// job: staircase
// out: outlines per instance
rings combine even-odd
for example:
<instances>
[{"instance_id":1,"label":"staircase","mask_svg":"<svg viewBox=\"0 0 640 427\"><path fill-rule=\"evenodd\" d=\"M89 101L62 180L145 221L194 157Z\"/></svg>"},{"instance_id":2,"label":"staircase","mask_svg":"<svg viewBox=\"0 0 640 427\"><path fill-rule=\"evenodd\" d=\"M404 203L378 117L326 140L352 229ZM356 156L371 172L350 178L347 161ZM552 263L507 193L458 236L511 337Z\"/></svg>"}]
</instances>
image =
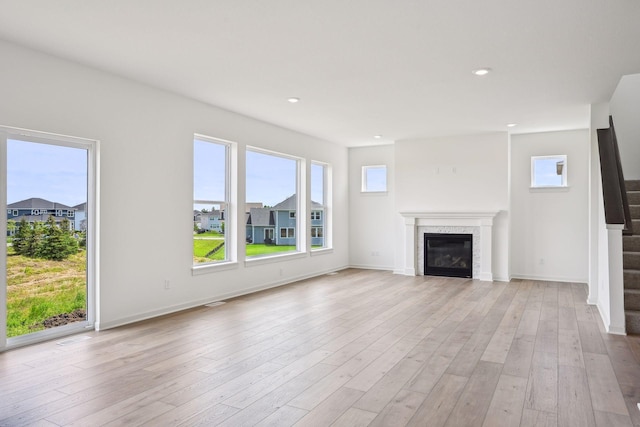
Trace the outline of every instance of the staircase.
<instances>
[{"instance_id":1,"label":"staircase","mask_svg":"<svg viewBox=\"0 0 640 427\"><path fill-rule=\"evenodd\" d=\"M624 279L624 300L626 324L626 330L628 334L640 334L640 180L625 181L625 183L633 226L633 235L627 235L623 236L623 257Z\"/></svg>"}]
</instances>

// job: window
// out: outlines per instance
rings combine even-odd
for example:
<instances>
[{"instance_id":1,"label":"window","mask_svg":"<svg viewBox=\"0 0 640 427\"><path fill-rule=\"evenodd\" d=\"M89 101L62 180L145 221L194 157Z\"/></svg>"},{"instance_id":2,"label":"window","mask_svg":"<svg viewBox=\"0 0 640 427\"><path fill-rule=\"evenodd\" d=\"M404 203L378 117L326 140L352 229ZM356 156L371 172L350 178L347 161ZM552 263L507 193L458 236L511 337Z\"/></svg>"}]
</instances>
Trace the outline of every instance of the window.
<instances>
[{"instance_id":1,"label":"window","mask_svg":"<svg viewBox=\"0 0 640 427\"><path fill-rule=\"evenodd\" d=\"M325 164L316 162L312 162L311 167L311 176L310 180L311 188L311 244L312 250L331 247L325 235L324 228L328 226L330 195L328 190L330 186L329 166Z\"/></svg>"},{"instance_id":2,"label":"window","mask_svg":"<svg viewBox=\"0 0 640 427\"><path fill-rule=\"evenodd\" d=\"M385 165L378 165L374 166L362 166L362 192L387 192L387 171Z\"/></svg>"},{"instance_id":3,"label":"window","mask_svg":"<svg viewBox=\"0 0 640 427\"><path fill-rule=\"evenodd\" d=\"M287 227L289 228L280 228L280 237L282 238L291 239L295 238L295 228Z\"/></svg>"},{"instance_id":4,"label":"window","mask_svg":"<svg viewBox=\"0 0 640 427\"><path fill-rule=\"evenodd\" d=\"M193 222L193 265L229 261L229 255L227 235L225 228L229 225L221 219L221 212L227 210L229 205L229 159L230 143L196 134L194 138L194 187Z\"/></svg>"},{"instance_id":5,"label":"window","mask_svg":"<svg viewBox=\"0 0 640 427\"><path fill-rule=\"evenodd\" d=\"M295 252L299 250L299 243L296 237L296 231L299 226L297 212L300 208L298 197L298 185L301 160L290 156L252 148L248 148L246 152L246 197L245 204L248 216L246 224L246 254L247 258L268 256L275 253L279 255L289 252ZM277 235L271 237L272 242L265 242L263 236L266 237L268 228L279 231ZM274 245L279 247L274 249Z\"/></svg>"},{"instance_id":6,"label":"window","mask_svg":"<svg viewBox=\"0 0 640 427\"><path fill-rule=\"evenodd\" d=\"M56 212L55 216L63 216L63 210L61 209L57 209Z\"/></svg>"},{"instance_id":7,"label":"window","mask_svg":"<svg viewBox=\"0 0 640 427\"><path fill-rule=\"evenodd\" d=\"M273 241L274 237L274 229L272 228L266 228L264 231L264 237L265 241L269 241L267 240Z\"/></svg>"},{"instance_id":8,"label":"window","mask_svg":"<svg viewBox=\"0 0 640 427\"><path fill-rule=\"evenodd\" d=\"M18 210L13 210L13 216L17 216L18 214Z\"/></svg>"},{"instance_id":9,"label":"window","mask_svg":"<svg viewBox=\"0 0 640 427\"><path fill-rule=\"evenodd\" d=\"M70 209L67 213L67 216L71 218L73 218L75 215L75 211L71 210Z\"/></svg>"},{"instance_id":10,"label":"window","mask_svg":"<svg viewBox=\"0 0 640 427\"><path fill-rule=\"evenodd\" d=\"M531 161L531 187L537 188L552 187L567 187L567 155L554 155L552 156L532 156Z\"/></svg>"}]
</instances>

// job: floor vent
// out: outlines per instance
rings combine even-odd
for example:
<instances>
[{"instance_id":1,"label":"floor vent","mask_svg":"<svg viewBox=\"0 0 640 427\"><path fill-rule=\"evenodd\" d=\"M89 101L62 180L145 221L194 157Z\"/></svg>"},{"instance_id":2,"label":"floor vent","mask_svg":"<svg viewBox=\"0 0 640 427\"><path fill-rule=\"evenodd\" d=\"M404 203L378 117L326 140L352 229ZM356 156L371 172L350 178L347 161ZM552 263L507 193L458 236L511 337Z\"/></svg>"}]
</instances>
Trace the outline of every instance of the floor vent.
<instances>
[{"instance_id":1,"label":"floor vent","mask_svg":"<svg viewBox=\"0 0 640 427\"><path fill-rule=\"evenodd\" d=\"M227 302L221 301L216 301L218 302L214 302L206 304L204 305L207 307L214 307L225 304Z\"/></svg>"},{"instance_id":2,"label":"floor vent","mask_svg":"<svg viewBox=\"0 0 640 427\"><path fill-rule=\"evenodd\" d=\"M84 341L91 339L93 337L87 336L77 336L66 340L58 341L56 344L61 346L65 346L70 345Z\"/></svg>"}]
</instances>

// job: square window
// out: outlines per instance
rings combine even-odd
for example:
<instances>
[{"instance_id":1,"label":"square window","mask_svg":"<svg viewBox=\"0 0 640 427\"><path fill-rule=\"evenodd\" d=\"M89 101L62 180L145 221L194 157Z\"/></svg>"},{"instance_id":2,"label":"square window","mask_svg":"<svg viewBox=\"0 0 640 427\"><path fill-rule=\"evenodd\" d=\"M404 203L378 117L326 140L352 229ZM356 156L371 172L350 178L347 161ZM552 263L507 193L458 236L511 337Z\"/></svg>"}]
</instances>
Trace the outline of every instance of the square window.
<instances>
[{"instance_id":1,"label":"square window","mask_svg":"<svg viewBox=\"0 0 640 427\"><path fill-rule=\"evenodd\" d=\"M362 192L387 192L387 170L386 165L377 165L373 166L362 166Z\"/></svg>"},{"instance_id":2,"label":"square window","mask_svg":"<svg viewBox=\"0 0 640 427\"><path fill-rule=\"evenodd\" d=\"M540 188L549 187L567 187L567 155L554 155L552 156L532 156L531 161L531 187L536 187Z\"/></svg>"}]
</instances>

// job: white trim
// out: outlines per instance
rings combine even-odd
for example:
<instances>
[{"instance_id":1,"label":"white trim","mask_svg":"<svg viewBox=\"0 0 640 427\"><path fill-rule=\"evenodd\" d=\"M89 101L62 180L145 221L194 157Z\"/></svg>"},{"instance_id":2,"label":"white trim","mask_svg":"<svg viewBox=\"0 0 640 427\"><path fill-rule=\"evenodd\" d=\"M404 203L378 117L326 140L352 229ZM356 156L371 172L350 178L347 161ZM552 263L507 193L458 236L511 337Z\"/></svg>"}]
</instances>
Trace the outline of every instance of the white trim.
<instances>
[{"instance_id":1,"label":"white trim","mask_svg":"<svg viewBox=\"0 0 640 427\"><path fill-rule=\"evenodd\" d=\"M205 263L197 265L193 265L191 268L192 276L196 276L201 275L213 273L221 271L236 269L238 268L238 262L225 261L227 262L217 262Z\"/></svg>"},{"instance_id":2,"label":"white trim","mask_svg":"<svg viewBox=\"0 0 640 427\"><path fill-rule=\"evenodd\" d=\"M359 264L351 264L348 268L361 269L371 270L390 271L394 272L396 271L393 266L381 266L377 265Z\"/></svg>"},{"instance_id":3,"label":"white trim","mask_svg":"<svg viewBox=\"0 0 640 427\"><path fill-rule=\"evenodd\" d=\"M473 278L485 281L493 281L492 266L492 231L493 221L500 211L423 211L421 212L399 212L405 221L404 244L404 250L403 269L397 269L407 275L416 275L418 270L418 262L417 255L419 239L418 232L419 227L441 226L450 227L479 227L480 255L478 277Z\"/></svg>"},{"instance_id":4,"label":"white trim","mask_svg":"<svg viewBox=\"0 0 640 427\"><path fill-rule=\"evenodd\" d=\"M299 252L295 252L277 253L276 254L260 255L250 257L245 259L245 267L250 267L260 265L275 263L292 259L296 259L303 258L307 257L308 252Z\"/></svg>"},{"instance_id":5,"label":"white trim","mask_svg":"<svg viewBox=\"0 0 640 427\"><path fill-rule=\"evenodd\" d=\"M587 278L577 278L558 276L541 276L537 275L517 274L512 274L511 277L512 279L527 280L543 281L554 282L559 282L574 283L583 284L587 285Z\"/></svg>"}]
</instances>

